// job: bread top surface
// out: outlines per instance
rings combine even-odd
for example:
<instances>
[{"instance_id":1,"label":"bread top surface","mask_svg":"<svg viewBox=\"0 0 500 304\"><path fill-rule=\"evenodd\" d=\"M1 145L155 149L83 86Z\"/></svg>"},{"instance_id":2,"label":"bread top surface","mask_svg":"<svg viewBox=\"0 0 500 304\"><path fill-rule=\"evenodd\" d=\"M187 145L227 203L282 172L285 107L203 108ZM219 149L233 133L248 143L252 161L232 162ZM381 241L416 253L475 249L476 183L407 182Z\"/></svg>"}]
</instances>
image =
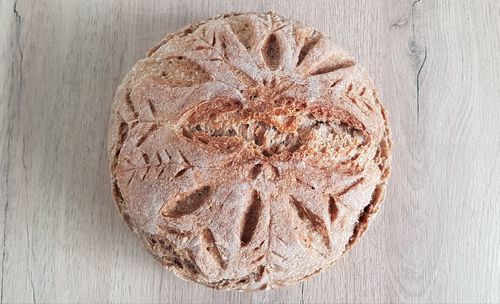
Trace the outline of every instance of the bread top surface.
<instances>
[{"instance_id":1,"label":"bread top surface","mask_svg":"<svg viewBox=\"0 0 500 304\"><path fill-rule=\"evenodd\" d=\"M300 280L329 266L345 252L363 232L382 200L388 175L391 144L386 114L372 81L351 56L311 27L272 13L232 13L189 25L176 33L170 34L128 73L115 96L109 134L109 152L115 200L123 217L157 259L182 277L217 288L255 289L276 287Z\"/></svg>"}]
</instances>

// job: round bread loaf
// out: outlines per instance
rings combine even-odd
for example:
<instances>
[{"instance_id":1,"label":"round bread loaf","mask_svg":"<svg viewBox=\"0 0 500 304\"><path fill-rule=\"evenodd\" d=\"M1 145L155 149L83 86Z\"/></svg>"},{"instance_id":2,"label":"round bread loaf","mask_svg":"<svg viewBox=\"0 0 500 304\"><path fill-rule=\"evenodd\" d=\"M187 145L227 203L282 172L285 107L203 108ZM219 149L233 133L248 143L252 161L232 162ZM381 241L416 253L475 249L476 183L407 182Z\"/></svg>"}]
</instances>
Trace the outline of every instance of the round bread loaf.
<instances>
[{"instance_id":1,"label":"round bread loaf","mask_svg":"<svg viewBox=\"0 0 500 304\"><path fill-rule=\"evenodd\" d=\"M113 105L109 136L109 153L114 197L122 217L153 255L166 267L181 277L215 288L248 290L274 288L302 280L327 268L346 252L363 233L382 202L388 177L391 145L387 116L373 83L352 57L312 27L282 17L274 13L230 13L190 25L175 33L170 34L130 71L118 88Z\"/></svg>"}]
</instances>

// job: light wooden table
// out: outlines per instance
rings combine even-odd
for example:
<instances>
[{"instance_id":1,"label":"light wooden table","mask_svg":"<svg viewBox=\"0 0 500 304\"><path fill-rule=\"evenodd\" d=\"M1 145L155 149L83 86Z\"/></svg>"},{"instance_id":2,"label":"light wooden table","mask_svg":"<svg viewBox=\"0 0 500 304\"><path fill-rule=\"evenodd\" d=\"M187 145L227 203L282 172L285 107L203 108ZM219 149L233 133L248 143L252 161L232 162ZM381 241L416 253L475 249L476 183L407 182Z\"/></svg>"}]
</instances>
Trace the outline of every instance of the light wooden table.
<instances>
[{"instance_id":1,"label":"light wooden table","mask_svg":"<svg viewBox=\"0 0 500 304\"><path fill-rule=\"evenodd\" d=\"M500 302L500 1L425 0L355 1L296 1L38 0L0 0L0 174L1 302L161 302L194 303L473 302ZM161 268L142 248L120 219L111 199L105 151L108 117L115 88L128 69L164 34L190 22L224 11L271 10L316 26L356 56L372 75L389 110L394 139L393 173L383 210L361 242L329 271L302 283L274 291L253 293L221 292L183 281Z\"/></svg>"}]
</instances>

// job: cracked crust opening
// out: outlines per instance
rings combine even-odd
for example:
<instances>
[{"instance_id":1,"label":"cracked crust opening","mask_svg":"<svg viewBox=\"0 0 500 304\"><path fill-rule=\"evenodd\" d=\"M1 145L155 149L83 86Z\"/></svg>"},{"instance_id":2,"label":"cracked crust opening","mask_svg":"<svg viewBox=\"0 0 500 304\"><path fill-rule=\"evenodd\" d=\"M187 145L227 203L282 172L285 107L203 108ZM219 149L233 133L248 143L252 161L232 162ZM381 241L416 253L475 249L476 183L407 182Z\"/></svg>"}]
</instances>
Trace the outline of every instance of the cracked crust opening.
<instances>
[{"instance_id":1,"label":"cracked crust opening","mask_svg":"<svg viewBox=\"0 0 500 304\"><path fill-rule=\"evenodd\" d=\"M300 281L328 268L360 238L382 203L390 170L391 141L387 115L372 81L351 56L311 27L270 13L230 13L192 24L167 36L133 67L118 88L113 105L108 142L113 194L120 213L125 221L157 260L181 277L218 289L256 290L274 288Z\"/></svg>"}]
</instances>

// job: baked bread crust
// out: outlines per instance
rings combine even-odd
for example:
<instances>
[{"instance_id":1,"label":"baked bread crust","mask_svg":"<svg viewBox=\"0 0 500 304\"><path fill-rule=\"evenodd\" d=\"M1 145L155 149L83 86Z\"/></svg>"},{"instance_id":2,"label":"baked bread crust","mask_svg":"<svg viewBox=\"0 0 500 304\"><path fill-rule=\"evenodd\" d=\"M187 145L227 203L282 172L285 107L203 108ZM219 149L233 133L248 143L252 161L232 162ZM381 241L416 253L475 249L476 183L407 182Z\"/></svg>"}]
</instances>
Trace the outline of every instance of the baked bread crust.
<instances>
[{"instance_id":1,"label":"baked bread crust","mask_svg":"<svg viewBox=\"0 0 500 304\"><path fill-rule=\"evenodd\" d=\"M383 200L390 167L391 140L387 117L373 82L351 56L311 27L271 13L230 13L192 24L166 37L131 69L117 90L112 109L108 146L114 198L122 217L148 249L162 264L179 276L214 288L248 290L274 288L302 280L329 267L362 235Z\"/></svg>"}]
</instances>

